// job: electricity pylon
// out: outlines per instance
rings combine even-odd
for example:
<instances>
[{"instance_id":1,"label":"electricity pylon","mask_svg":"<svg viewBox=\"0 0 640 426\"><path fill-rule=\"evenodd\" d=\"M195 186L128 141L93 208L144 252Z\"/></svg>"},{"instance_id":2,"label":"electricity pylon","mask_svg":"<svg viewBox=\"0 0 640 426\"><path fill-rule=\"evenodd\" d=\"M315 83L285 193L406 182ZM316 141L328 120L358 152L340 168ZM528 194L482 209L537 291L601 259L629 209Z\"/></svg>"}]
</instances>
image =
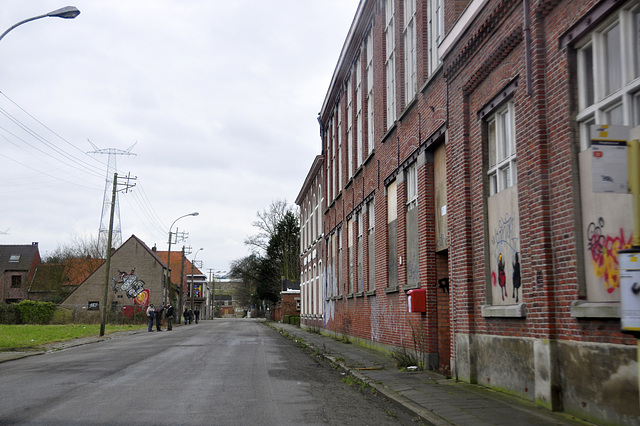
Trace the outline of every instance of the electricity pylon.
<instances>
[{"instance_id":1,"label":"electricity pylon","mask_svg":"<svg viewBox=\"0 0 640 426\"><path fill-rule=\"evenodd\" d=\"M87 153L96 154L108 154L108 160L102 211L98 239L98 246L101 252L106 255L107 250L111 204L112 203L110 190L114 183L113 178L114 174L117 173L117 166L116 155L137 155L130 152L137 143L135 143L126 150L122 150L115 148L100 149L88 139L94 150ZM119 200L116 192L114 204L114 216L112 236L112 247L117 248L122 244L122 237L120 217Z\"/></svg>"}]
</instances>

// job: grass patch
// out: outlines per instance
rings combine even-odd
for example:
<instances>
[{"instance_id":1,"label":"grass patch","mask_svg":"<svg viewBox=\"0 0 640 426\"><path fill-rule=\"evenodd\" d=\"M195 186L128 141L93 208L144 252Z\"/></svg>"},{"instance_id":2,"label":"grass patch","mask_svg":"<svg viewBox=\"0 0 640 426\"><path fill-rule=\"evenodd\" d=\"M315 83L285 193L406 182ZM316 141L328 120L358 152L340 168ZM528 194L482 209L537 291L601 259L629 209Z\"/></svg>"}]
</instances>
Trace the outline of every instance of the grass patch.
<instances>
[{"instance_id":1,"label":"grass patch","mask_svg":"<svg viewBox=\"0 0 640 426\"><path fill-rule=\"evenodd\" d=\"M41 346L50 343L59 342L81 337L98 336L100 332L100 325L77 324L65 325L4 325L0 324L0 351L19 350L30 350L37 349ZM116 326L110 325L106 327L105 333L110 334L114 332L135 330L146 328L141 325L124 325Z\"/></svg>"}]
</instances>

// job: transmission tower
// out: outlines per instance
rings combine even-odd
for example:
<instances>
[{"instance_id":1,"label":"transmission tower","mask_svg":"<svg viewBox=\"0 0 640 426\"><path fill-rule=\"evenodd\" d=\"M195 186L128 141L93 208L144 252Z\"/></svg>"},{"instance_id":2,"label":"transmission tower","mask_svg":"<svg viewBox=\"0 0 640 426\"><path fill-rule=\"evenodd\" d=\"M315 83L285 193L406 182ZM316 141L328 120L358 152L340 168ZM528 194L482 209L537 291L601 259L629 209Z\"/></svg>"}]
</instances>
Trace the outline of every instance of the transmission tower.
<instances>
[{"instance_id":1,"label":"transmission tower","mask_svg":"<svg viewBox=\"0 0 640 426\"><path fill-rule=\"evenodd\" d=\"M94 149L94 151L87 152L91 154L108 154L108 160L102 211L98 239L98 246L102 253L106 255L107 251L111 201L111 189L113 186L113 177L117 170L116 155L137 155L130 152L137 142L125 150L113 148L100 149L89 140L88 141ZM122 237L120 217L119 200L117 193L116 193L114 209L114 215L112 239L112 246L117 249L122 243Z\"/></svg>"}]
</instances>

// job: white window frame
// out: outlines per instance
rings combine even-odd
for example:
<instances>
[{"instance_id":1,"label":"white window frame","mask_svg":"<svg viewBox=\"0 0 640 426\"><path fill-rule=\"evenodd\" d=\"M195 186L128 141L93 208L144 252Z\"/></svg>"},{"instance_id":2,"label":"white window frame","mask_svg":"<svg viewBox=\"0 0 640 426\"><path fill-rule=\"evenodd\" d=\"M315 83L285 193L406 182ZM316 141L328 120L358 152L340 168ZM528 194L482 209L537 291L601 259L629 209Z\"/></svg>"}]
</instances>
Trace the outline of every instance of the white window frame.
<instances>
[{"instance_id":1,"label":"white window frame","mask_svg":"<svg viewBox=\"0 0 640 426\"><path fill-rule=\"evenodd\" d=\"M343 158L342 133L342 111L340 107L340 101L336 107L337 111L337 128L338 150L338 176L336 198L338 193L342 191L343 185L344 184L343 177Z\"/></svg>"},{"instance_id":2,"label":"white window frame","mask_svg":"<svg viewBox=\"0 0 640 426\"><path fill-rule=\"evenodd\" d=\"M355 65L356 84L355 85L356 97L355 95L356 103L356 135L355 133L356 141L356 160L358 168L363 162L363 102L362 79L362 69L360 56L358 56Z\"/></svg>"},{"instance_id":3,"label":"white window frame","mask_svg":"<svg viewBox=\"0 0 640 426\"><path fill-rule=\"evenodd\" d=\"M370 242L373 240L373 244L375 247L375 198L367 203L368 223L368 238ZM369 250L368 259L367 259L369 271L368 284L368 290L371 291L375 290L375 261L376 257L375 254L375 250Z\"/></svg>"},{"instance_id":4,"label":"white window frame","mask_svg":"<svg viewBox=\"0 0 640 426\"><path fill-rule=\"evenodd\" d=\"M404 57L405 65L405 104L409 104L415 96L417 91L417 50L416 45L417 41L416 30L416 0L405 0L404 5L404 25L403 32L405 53Z\"/></svg>"},{"instance_id":5,"label":"white window frame","mask_svg":"<svg viewBox=\"0 0 640 426\"><path fill-rule=\"evenodd\" d=\"M444 34L444 0L428 0L427 8L428 6L427 15L428 19L427 28L428 33L427 50L427 71L428 77L432 75L440 65L441 61L438 54L438 45L442 42Z\"/></svg>"},{"instance_id":6,"label":"white window frame","mask_svg":"<svg viewBox=\"0 0 640 426\"><path fill-rule=\"evenodd\" d=\"M640 61L639 57L640 17L640 6L632 0L615 12L588 35L577 45L578 83L578 99L579 111L576 118L580 124L581 150L588 149L591 145L589 129L590 125L625 125L634 127L640 125ZM619 40L612 44L607 42L607 35L614 30L619 31ZM615 87L610 87L613 81L620 81ZM617 49L614 56L611 51L613 45ZM613 71L619 72L614 80L612 76Z\"/></svg>"},{"instance_id":7,"label":"white window frame","mask_svg":"<svg viewBox=\"0 0 640 426\"><path fill-rule=\"evenodd\" d=\"M366 67L367 89L367 136L368 154L372 153L375 147L374 126L374 107L375 109L373 93L374 87L373 64L373 39L372 30L370 29L366 39L366 61L367 59Z\"/></svg>"},{"instance_id":8,"label":"white window frame","mask_svg":"<svg viewBox=\"0 0 640 426\"><path fill-rule=\"evenodd\" d=\"M414 161L414 163L407 167L405 172L406 176L405 180L407 189L407 211L411 210L417 206L418 202L418 188L417 169L417 165Z\"/></svg>"},{"instance_id":9,"label":"white window frame","mask_svg":"<svg viewBox=\"0 0 640 426\"><path fill-rule=\"evenodd\" d=\"M385 29L384 29L386 52L385 64L386 86L386 109L387 129L391 128L394 124L396 119L396 109L395 64L395 37L394 0L385 0Z\"/></svg>"},{"instance_id":10,"label":"white window frame","mask_svg":"<svg viewBox=\"0 0 640 426\"><path fill-rule=\"evenodd\" d=\"M347 176L349 179L353 177L353 109L353 97L352 88L353 90L352 76L350 76L347 81L346 86L347 119L347 150L348 174Z\"/></svg>"},{"instance_id":11,"label":"white window frame","mask_svg":"<svg viewBox=\"0 0 640 426\"><path fill-rule=\"evenodd\" d=\"M515 113L515 108L514 101L510 100L504 105L499 108L487 118L488 140L488 153L489 161L487 174L489 178L490 196L494 195L516 184L517 180L516 146Z\"/></svg>"},{"instance_id":12,"label":"white window frame","mask_svg":"<svg viewBox=\"0 0 640 426\"><path fill-rule=\"evenodd\" d=\"M316 218L317 232L318 240L322 236L323 230L323 223L321 214L324 199L322 191L322 186L320 183L318 186L318 199L317 197L318 202L316 208Z\"/></svg>"}]
</instances>

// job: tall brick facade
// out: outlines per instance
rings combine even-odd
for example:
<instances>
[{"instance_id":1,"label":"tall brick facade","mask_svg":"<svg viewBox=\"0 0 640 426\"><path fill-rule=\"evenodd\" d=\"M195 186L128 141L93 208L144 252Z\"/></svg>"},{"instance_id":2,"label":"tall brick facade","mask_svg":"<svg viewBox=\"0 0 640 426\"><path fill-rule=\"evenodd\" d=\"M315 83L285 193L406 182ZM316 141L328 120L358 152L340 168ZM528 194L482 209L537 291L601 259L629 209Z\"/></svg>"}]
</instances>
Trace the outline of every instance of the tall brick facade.
<instances>
[{"instance_id":1,"label":"tall brick facade","mask_svg":"<svg viewBox=\"0 0 640 426\"><path fill-rule=\"evenodd\" d=\"M323 311L324 307L322 285L323 280L324 238L322 223L324 195L323 190L324 177L323 170L324 164L322 156L317 156L310 169L304 184L295 202L300 207L300 292L299 296L300 308L296 311L301 317L301 322L308 326L322 326Z\"/></svg>"},{"instance_id":2,"label":"tall brick facade","mask_svg":"<svg viewBox=\"0 0 640 426\"><path fill-rule=\"evenodd\" d=\"M629 195L594 192L590 129L603 125L625 125L636 139L640 120L640 68L638 50L640 5L636 1L596 0L458 0L363 0L360 4L331 81L320 114L323 167L323 327L367 344L389 349L418 347L430 367L452 372L459 379L509 391L551 409L615 423L638 424L638 380L636 340L620 332L620 294L616 253L631 244L632 212ZM408 312L407 291L421 287L428 294L424 312Z\"/></svg>"}]
</instances>

